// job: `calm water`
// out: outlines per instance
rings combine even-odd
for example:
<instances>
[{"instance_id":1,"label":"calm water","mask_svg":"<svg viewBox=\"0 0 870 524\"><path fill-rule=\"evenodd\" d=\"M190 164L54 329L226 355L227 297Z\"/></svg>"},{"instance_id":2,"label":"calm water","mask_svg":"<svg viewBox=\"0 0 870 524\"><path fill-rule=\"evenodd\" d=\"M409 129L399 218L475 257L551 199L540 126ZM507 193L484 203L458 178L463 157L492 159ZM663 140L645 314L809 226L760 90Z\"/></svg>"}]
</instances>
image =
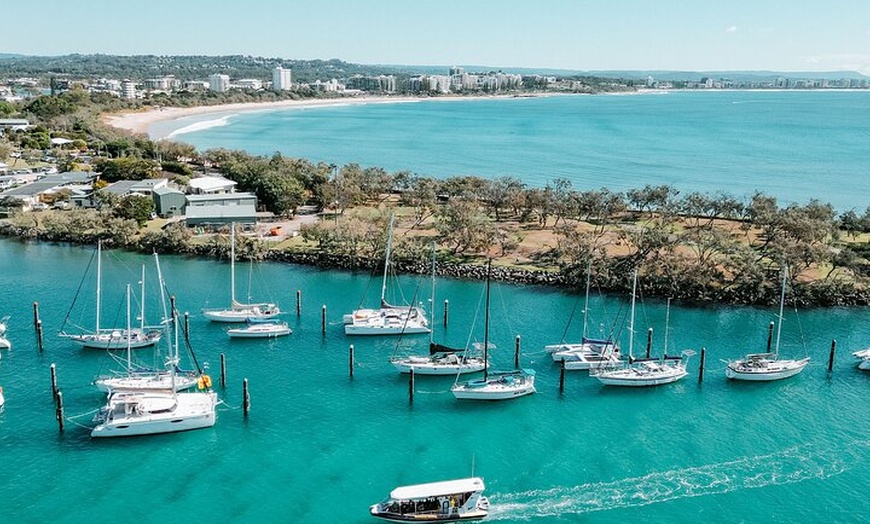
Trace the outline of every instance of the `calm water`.
<instances>
[{"instance_id":1,"label":"calm water","mask_svg":"<svg viewBox=\"0 0 870 524\"><path fill-rule=\"evenodd\" d=\"M578 371L567 375L565 394L558 394L558 369L539 348L559 340L581 296L537 287L498 285L493 288L491 340L498 346L492 357L502 367L512 366L515 334L522 335L523 363L538 371L538 394L506 403L460 403L448 392L451 378L419 377L414 405L408 405L407 382L386 361L392 353L424 349L427 336L408 338L345 338L339 319L366 298L366 304L376 303L380 280L368 276L271 263L258 266L251 279L256 298L276 298L287 311L294 334L276 341L230 341L221 328L197 315L199 308L227 303L229 267L226 263L166 256L161 260L168 287L190 315L192 343L218 383L219 353L227 355L229 382L215 427L186 433L118 440L90 440L87 429L69 422L64 436L58 436L49 385L49 365L56 362L68 416L87 426L103 399L89 384L95 375L114 366L104 352L82 350L52 335L60 328L93 251L88 248L0 240L0 314L9 314L13 350L1 352L0 379L8 402L0 417L0 522L174 522L183 517L219 522L371 522L366 509L397 485L461 477L474 472L485 477L492 505L491 522L861 522L870 470L870 438L867 433L869 373L858 372L848 352L870 344L868 309L828 309L785 313L782 352L790 356L811 355L814 359L802 375L776 384L727 383L720 360L763 348L774 311L748 308L691 309L672 305L669 349L708 348L707 374L701 387L697 382L697 357L689 364L693 375L674 385L639 390L607 389ZM481 283L439 279L435 304L450 299L450 326L445 330L437 319L436 340L459 345L482 336ZM113 251L104 253L104 324L123 324L123 285L136 282L143 262L154 280L152 258ZM642 298L638 304L636 349L644 350L646 327L655 327L654 351L663 346L665 306ZM627 297L592 297L592 325L607 324L626 306ZM92 322L92 281L87 281L71 319L88 326ZM46 334L44 352L37 351L32 326L31 302L38 300ZM405 295L429 296L428 278L402 277ZM239 410L242 378L249 378L253 408L247 421ZM825 363L832 338L839 346L833 377L826 377ZM348 376L348 344L354 342L358 361L352 381ZM326 304L329 321L325 337L320 333L321 306ZM295 315L295 290L302 290L302 316ZM239 266L241 292L249 268ZM140 359L153 359L152 350L139 350Z\"/></svg>"},{"instance_id":2,"label":"calm water","mask_svg":"<svg viewBox=\"0 0 870 524\"><path fill-rule=\"evenodd\" d=\"M745 199L758 190L778 198L781 204L804 203L815 197L832 204L841 212L853 208L862 212L870 203L870 158L865 154L870 110L870 91L830 92L727 91L723 92L684 92L623 96L561 96L544 98L432 101L202 115L156 125L149 131L160 136L175 132L174 139L190 142L202 150L222 146L267 155L277 152L341 165L352 162L394 170L409 170L428 176L476 175L486 177L517 176L530 186L542 186L556 178L568 178L579 189L609 188L619 191L651 185L671 184L684 192L725 193Z\"/></svg>"}]
</instances>

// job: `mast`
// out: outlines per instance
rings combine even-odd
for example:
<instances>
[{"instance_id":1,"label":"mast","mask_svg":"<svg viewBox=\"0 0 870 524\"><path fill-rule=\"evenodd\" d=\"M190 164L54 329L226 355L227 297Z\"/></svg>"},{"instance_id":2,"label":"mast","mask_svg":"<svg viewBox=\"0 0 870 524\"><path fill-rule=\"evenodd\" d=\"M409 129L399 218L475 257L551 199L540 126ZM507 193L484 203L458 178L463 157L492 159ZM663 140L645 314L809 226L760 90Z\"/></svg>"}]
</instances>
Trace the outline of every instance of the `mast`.
<instances>
[{"instance_id":1,"label":"mast","mask_svg":"<svg viewBox=\"0 0 870 524\"><path fill-rule=\"evenodd\" d=\"M127 340L127 366L128 374L130 374L132 370L131 345L131 338L130 334L131 328L131 288L129 284L126 285L126 298L127 318L126 316Z\"/></svg>"},{"instance_id":2,"label":"mast","mask_svg":"<svg viewBox=\"0 0 870 524\"><path fill-rule=\"evenodd\" d=\"M589 298L590 289L591 271L591 257L587 264L587 274L585 295L585 299L583 315L583 332L581 342L585 343L587 336L587 321Z\"/></svg>"},{"instance_id":3,"label":"mast","mask_svg":"<svg viewBox=\"0 0 870 524\"><path fill-rule=\"evenodd\" d=\"M95 334L98 334L100 330L101 302L101 240L98 240L97 253L97 272L96 295L96 311Z\"/></svg>"},{"instance_id":4,"label":"mast","mask_svg":"<svg viewBox=\"0 0 870 524\"><path fill-rule=\"evenodd\" d=\"M235 307L236 300L235 297L235 274L234 270L235 264L235 223L231 221L231 251L230 255L231 269L231 308ZM173 312L173 319L175 315Z\"/></svg>"},{"instance_id":5,"label":"mast","mask_svg":"<svg viewBox=\"0 0 870 524\"><path fill-rule=\"evenodd\" d=\"M778 358L778 353L780 344L781 326L783 317L784 307L784 303L786 288L786 284L788 273L788 267L784 265L783 270L783 274L781 294L776 339L774 355Z\"/></svg>"},{"instance_id":6,"label":"mast","mask_svg":"<svg viewBox=\"0 0 870 524\"><path fill-rule=\"evenodd\" d=\"M431 277L431 285L430 308L431 308L430 315L430 349L431 349L433 341L435 318L435 269L436 257L435 242L432 242Z\"/></svg>"},{"instance_id":7,"label":"mast","mask_svg":"<svg viewBox=\"0 0 870 524\"><path fill-rule=\"evenodd\" d=\"M637 280L637 271L635 270L633 274L633 281L631 303L631 310L629 328L629 362L633 361L633 342L634 330L635 308L635 303Z\"/></svg>"},{"instance_id":8,"label":"mast","mask_svg":"<svg viewBox=\"0 0 870 524\"><path fill-rule=\"evenodd\" d=\"M485 316L484 348L484 381L486 381L488 377L488 340L490 299L490 277L491 259L488 260L486 281L486 293Z\"/></svg>"},{"instance_id":9,"label":"mast","mask_svg":"<svg viewBox=\"0 0 870 524\"><path fill-rule=\"evenodd\" d=\"M141 273L141 278L140 282L141 286L141 297L140 320L140 329L144 334L145 320L145 266L143 263ZM128 325L128 338L129 336L130 328Z\"/></svg>"},{"instance_id":10,"label":"mast","mask_svg":"<svg viewBox=\"0 0 870 524\"><path fill-rule=\"evenodd\" d=\"M381 308L385 303L385 297L387 282L388 271L390 260L394 220L394 213L391 213L390 219L390 223L386 248L384 269L381 298Z\"/></svg>"}]
</instances>

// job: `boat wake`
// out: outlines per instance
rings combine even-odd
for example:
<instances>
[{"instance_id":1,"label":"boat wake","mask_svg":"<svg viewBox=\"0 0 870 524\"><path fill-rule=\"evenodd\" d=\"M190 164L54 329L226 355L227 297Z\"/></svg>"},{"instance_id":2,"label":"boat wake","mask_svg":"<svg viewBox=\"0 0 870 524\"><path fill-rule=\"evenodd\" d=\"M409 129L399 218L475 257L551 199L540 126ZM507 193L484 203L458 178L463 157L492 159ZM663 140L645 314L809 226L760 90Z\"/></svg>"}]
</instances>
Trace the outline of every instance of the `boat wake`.
<instances>
[{"instance_id":1,"label":"boat wake","mask_svg":"<svg viewBox=\"0 0 870 524\"><path fill-rule=\"evenodd\" d=\"M824 479L844 472L860 458L862 451L870 446L869 440L836 449L821 449L815 444L795 446L772 454L749 457L717 464L652 473L645 476L575 486L501 494L495 493L489 497L492 504L489 515L490 520L528 520L546 517L573 515L622 508L639 507L678 499L721 494L740 490L795 483L810 479Z\"/></svg>"},{"instance_id":2,"label":"boat wake","mask_svg":"<svg viewBox=\"0 0 870 524\"><path fill-rule=\"evenodd\" d=\"M219 127L228 125L230 116L226 116L216 119L198 122L191 124L175 130L168 134L165 138L170 139L180 135L204 130L216 127Z\"/></svg>"}]
</instances>

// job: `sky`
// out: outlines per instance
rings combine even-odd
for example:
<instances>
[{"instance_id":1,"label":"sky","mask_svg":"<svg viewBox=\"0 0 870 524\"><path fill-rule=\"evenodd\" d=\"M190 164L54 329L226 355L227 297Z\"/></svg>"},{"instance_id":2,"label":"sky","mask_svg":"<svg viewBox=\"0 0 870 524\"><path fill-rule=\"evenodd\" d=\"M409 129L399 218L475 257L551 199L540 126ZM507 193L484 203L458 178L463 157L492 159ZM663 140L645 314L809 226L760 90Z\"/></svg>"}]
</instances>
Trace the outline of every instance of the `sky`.
<instances>
[{"instance_id":1,"label":"sky","mask_svg":"<svg viewBox=\"0 0 870 524\"><path fill-rule=\"evenodd\" d=\"M582 70L689 70L856 71L870 75L870 0L531 0L148 0L144 2L45 0L40 1L2 0L0 52L34 55L90 54L209 55L234 54L292 59L338 59L361 64L425 65L476 65L503 68L519 67Z\"/></svg>"}]
</instances>

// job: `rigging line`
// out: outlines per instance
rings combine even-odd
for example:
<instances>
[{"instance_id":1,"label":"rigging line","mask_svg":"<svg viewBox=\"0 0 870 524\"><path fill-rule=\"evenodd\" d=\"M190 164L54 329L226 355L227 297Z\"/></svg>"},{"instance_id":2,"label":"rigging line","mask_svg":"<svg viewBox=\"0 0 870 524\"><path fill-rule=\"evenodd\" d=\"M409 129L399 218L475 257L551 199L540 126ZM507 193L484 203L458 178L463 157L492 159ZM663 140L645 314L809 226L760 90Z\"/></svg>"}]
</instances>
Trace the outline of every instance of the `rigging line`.
<instances>
[{"instance_id":1,"label":"rigging line","mask_svg":"<svg viewBox=\"0 0 870 524\"><path fill-rule=\"evenodd\" d=\"M72 312L74 306L84 284L84 282L89 272L94 260L96 256L97 251L95 248L94 250L81 280L75 294L71 305L65 317L61 327L60 332L63 332L63 329L69 319Z\"/></svg>"},{"instance_id":2,"label":"rigging line","mask_svg":"<svg viewBox=\"0 0 870 524\"><path fill-rule=\"evenodd\" d=\"M566 326L565 327L563 332L559 343L562 344L565 342L567 335L575 314L577 306L581 298L578 296L574 303L573 307Z\"/></svg>"},{"instance_id":3,"label":"rigging line","mask_svg":"<svg viewBox=\"0 0 870 524\"><path fill-rule=\"evenodd\" d=\"M184 335L185 345L198 372L201 376L204 373L201 367L190 343L189 329L184 329ZM173 313L173 318L177 320L178 314L176 307ZM178 329L178 326L175 327ZM177 363L173 365L177 365Z\"/></svg>"},{"instance_id":4,"label":"rigging line","mask_svg":"<svg viewBox=\"0 0 870 524\"><path fill-rule=\"evenodd\" d=\"M508 326L508 331L512 336L518 334L512 329L511 317L505 304L505 299L504 294L500 286L496 282L496 288L498 293L501 300L502 310L505 316L505 319Z\"/></svg>"}]
</instances>

